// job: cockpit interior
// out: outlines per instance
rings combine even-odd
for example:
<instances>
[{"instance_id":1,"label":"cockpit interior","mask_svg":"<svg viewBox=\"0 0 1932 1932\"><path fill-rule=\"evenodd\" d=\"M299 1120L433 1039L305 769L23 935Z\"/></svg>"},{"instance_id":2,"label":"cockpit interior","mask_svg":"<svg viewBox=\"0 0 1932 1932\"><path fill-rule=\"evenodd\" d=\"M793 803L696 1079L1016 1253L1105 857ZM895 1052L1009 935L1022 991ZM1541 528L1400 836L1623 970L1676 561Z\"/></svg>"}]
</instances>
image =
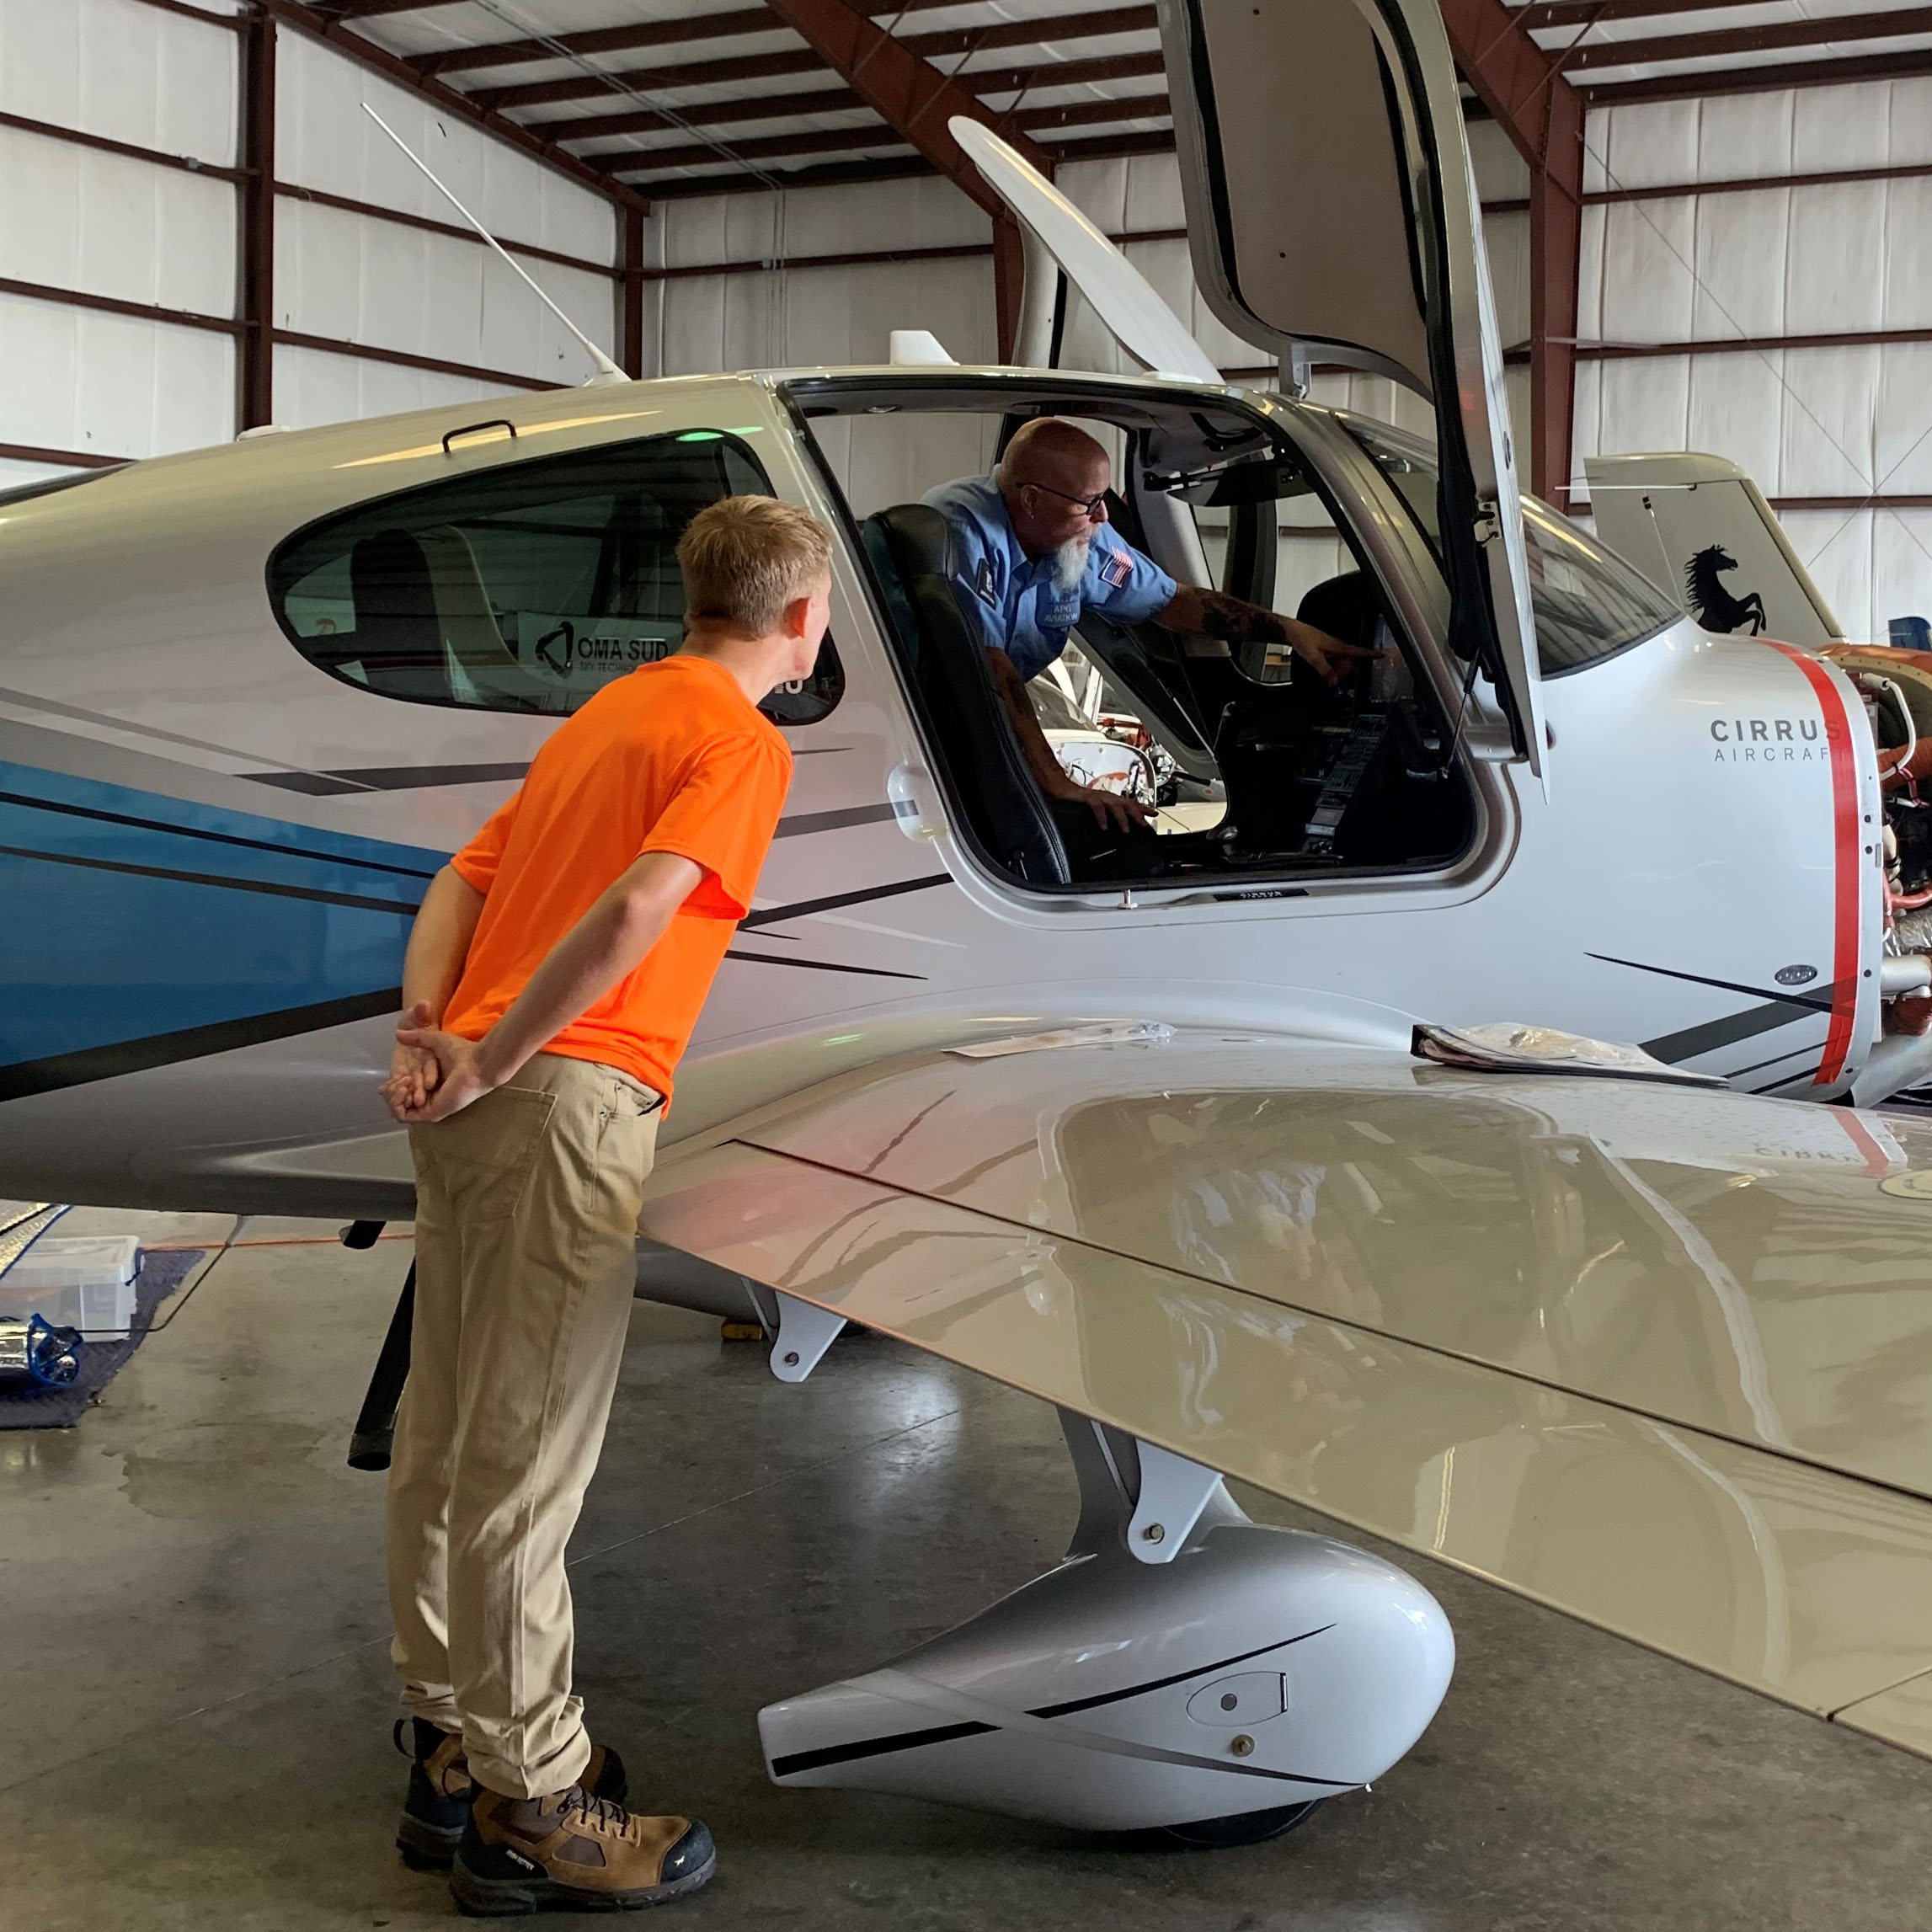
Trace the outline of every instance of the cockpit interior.
<instances>
[{"instance_id":1,"label":"cockpit interior","mask_svg":"<svg viewBox=\"0 0 1932 1932\"><path fill-rule=\"evenodd\" d=\"M980 856L1012 880L1038 889L1276 879L1439 869L1454 862L1476 836L1475 795L1454 750L1455 731L1380 583L1341 521L1312 466L1273 424L1233 405L1219 410L1174 397L1123 401L1118 393L1020 397L876 384L828 386L793 397L857 531L880 616L940 777ZM1332 688L1278 645L1180 635L1152 622L1120 627L1089 611L1052 690L1045 672L1029 686L1036 713L1068 768L1073 741L1098 734L1140 749L1145 769L1118 782L1158 806L1150 830L1107 831L1086 803L1049 798L1027 766L972 623L959 606L946 520L919 497L950 477L986 472L1020 423L1041 414L1070 417L1108 445L1114 463L1107 515L1121 536L1175 576L1296 617L1374 655L1348 660Z\"/></svg>"}]
</instances>

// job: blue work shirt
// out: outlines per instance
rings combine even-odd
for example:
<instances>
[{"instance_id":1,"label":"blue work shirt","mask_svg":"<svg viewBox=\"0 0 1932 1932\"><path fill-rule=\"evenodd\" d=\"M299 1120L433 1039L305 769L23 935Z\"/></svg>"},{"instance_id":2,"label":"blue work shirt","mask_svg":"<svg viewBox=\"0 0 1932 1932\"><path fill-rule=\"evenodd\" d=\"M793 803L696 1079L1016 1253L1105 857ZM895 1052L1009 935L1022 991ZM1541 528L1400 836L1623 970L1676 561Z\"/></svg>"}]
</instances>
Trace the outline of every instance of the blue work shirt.
<instances>
[{"instance_id":1,"label":"blue work shirt","mask_svg":"<svg viewBox=\"0 0 1932 1932\"><path fill-rule=\"evenodd\" d=\"M954 533L960 565L955 579L963 609L977 617L985 644L1005 650L1023 680L1035 677L1061 654L1084 609L1093 609L1122 627L1143 622L1166 606L1177 592L1176 581L1105 525L1095 526L1084 576L1075 590L1062 594L1053 586L1054 558L1031 558L1022 550L995 479L984 475L953 481L927 492L922 501L942 513Z\"/></svg>"}]
</instances>

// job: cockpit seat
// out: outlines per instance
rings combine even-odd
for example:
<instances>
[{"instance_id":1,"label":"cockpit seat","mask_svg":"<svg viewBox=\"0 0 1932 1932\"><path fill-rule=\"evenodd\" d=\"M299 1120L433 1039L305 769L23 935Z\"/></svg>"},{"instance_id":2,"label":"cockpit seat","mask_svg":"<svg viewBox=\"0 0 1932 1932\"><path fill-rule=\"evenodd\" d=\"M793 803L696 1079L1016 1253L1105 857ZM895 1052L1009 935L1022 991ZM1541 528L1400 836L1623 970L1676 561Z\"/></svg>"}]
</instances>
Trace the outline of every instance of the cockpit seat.
<instances>
[{"instance_id":1,"label":"cockpit seat","mask_svg":"<svg viewBox=\"0 0 1932 1932\"><path fill-rule=\"evenodd\" d=\"M401 695L451 697L474 705L499 696L521 700L526 682L496 622L469 541L461 530L446 526L414 531L392 530L358 541L350 555L351 595L356 615L353 656L373 683Z\"/></svg>"},{"instance_id":2,"label":"cockpit seat","mask_svg":"<svg viewBox=\"0 0 1932 1932\"><path fill-rule=\"evenodd\" d=\"M879 510L864 522L862 539L899 625L911 680L953 798L962 801L976 835L996 863L1022 879L1038 883L1070 883L1074 878L1065 839L1024 757L985 659L987 650L958 601L953 532L941 513L924 504L905 504Z\"/></svg>"},{"instance_id":3,"label":"cockpit seat","mask_svg":"<svg viewBox=\"0 0 1932 1932\"><path fill-rule=\"evenodd\" d=\"M1301 600L1296 612L1298 621L1313 625L1341 641L1369 649L1376 646L1383 609L1374 586L1365 572L1354 570L1325 580L1311 587Z\"/></svg>"}]
</instances>

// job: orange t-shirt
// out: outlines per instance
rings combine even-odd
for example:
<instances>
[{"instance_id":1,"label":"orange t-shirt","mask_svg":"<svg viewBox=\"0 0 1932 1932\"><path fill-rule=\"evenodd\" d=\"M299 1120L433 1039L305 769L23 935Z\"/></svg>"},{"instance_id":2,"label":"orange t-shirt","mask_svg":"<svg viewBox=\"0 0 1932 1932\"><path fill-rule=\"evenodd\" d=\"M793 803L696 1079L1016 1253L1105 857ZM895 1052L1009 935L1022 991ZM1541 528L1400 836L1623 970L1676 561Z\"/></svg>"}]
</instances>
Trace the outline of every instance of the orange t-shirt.
<instances>
[{"instance_id":1,"label":"orange t-shirt","mask_svg":"<svg viewBox=\"0 0 1932 1932\"><path fill-rule=\"evenodd\" d=\"M648 851L676 852L702 867L705 874L638 968L547 1043L543 1051L615 1065L665 1095L737 924L745 915L788 787L792 754L782 734L755 710L728 671L703 657L678 655L640 668L599 691L544 745L520 787L451 863L486 899L443 1026L478 1040L504 1014L548 953L627 867Z\"/></svg>"}]
</instances>

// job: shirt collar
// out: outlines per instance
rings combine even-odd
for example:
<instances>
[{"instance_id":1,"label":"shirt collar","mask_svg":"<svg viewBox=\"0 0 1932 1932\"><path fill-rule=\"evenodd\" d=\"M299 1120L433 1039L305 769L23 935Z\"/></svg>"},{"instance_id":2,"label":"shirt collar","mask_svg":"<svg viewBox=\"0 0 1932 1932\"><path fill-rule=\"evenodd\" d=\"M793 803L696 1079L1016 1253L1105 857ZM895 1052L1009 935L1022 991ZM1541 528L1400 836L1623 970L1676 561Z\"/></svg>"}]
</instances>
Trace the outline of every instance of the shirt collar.
<instances>
[{"instance_id":1,"label":"shirt collar","mask_svg":"<svg viewBox=\"0 0 1932 1932\"><path fill-rule=\"evenodd\" d=\"M1027 588L1049 579L1054 564L1052 555L1036 558L1027 553L1018 538L995 473L989 472L984 480L989 495L992 511L996 513L1000 527L1017 565L1017 577Z\"/></svg>"}]
</instances>

